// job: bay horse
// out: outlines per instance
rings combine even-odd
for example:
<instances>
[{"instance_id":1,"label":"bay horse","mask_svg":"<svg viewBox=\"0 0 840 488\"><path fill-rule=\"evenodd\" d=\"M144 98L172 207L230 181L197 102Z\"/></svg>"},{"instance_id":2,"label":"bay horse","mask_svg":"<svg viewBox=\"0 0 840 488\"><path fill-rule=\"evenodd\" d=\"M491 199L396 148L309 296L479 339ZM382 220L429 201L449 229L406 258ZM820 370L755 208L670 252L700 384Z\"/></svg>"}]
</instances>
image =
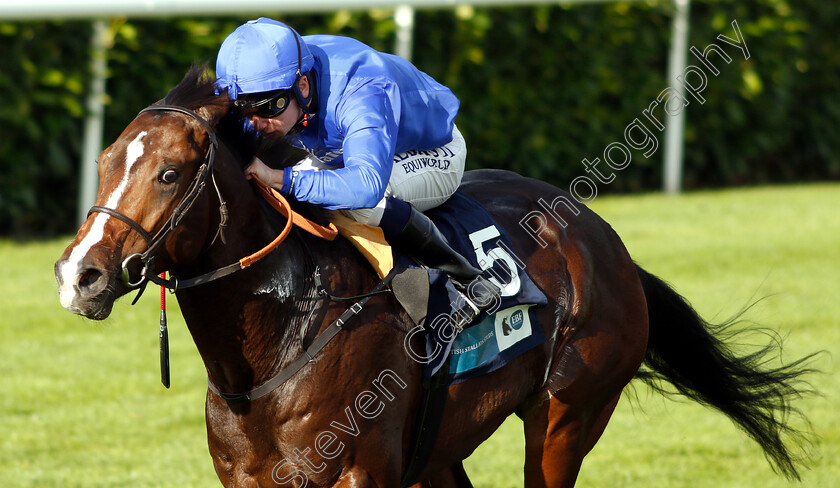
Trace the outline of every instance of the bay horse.
<instances>
[{"instance_id":1,"label":"bay horse","mask_svg":"<svg viewBox=\"0 0 840 488\"><path fill-rule=\"evenodd\" d=\"M346 487L395 487L405 483L428 487L471 487L462 462L514 412L523 420L526 444L525 487L573 487L584 457L600 438L625 386L636 376L662 388L664 379L683 395L723 412L762 447L772 466L783 475L797 479L800 461L789 449L800 431L787 424L808 358L774 368L766 364L780 352L774 344L746 356L734 353L725 329L707 323L667 284L637 266L612 228L589 209L552 185L499 170L467 172L460 190L483 204L512 237L514 252L549 302L537 311L546 340L497 371L448 387L437 440L417 479L404 480L422 397L422 365L407 355L406 347L422 350L419 336L406 339L414 324L391 293L376 294L323 348L278 386L252 398L224 395L254 390L277 376L345 312L348 305L319 296L314 276L317 268L326 289L336 296L361 296L375 287L380 279L363 257L344 239L327 241L294 227L285 241L257 264L206 283L175 289L179 305L207 371L206 419L209 448L217 475L225 487L323 486ZM98 158L100 185L95 207L55 266L62 305L71 312L99 320L109 316L114 300L134 289L120 278L124 272L138 285L136 256L146 254L146 278L166 270L178 277L204 276L262 248L288 221L269 208L244 177L242 169L257 153L259 138L242 131L242 116L201 69L193 68L161 103L141 112ZM525 216L552 211L536 239L519 225ZM318 222L323 211L297 202L294 207Z\"/></svg>"}]
</instances>

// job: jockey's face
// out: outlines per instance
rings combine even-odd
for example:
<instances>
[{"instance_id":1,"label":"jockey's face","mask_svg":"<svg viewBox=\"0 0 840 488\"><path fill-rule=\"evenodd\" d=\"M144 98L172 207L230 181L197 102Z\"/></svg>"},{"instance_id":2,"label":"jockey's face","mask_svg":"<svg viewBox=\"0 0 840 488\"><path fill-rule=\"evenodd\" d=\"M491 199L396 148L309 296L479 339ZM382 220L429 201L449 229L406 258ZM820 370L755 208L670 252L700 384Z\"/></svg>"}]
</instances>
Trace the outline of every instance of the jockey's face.
<instances>
[{"instance_id":1,"label":"jockey's face","mask_svg":"<svg viewBox=\"0 0 840 488\"><path fill-rule=\"evenodd\" d=\"M260 116L256 114L250 116L250 120L254 127L266 137L273 139L278 139L286 136L289 132L297 123L303 115L302 111L297 101L296 97L292 96L288 108L275 117L268 118ZM308 77L304 76L299 80L302 96L307 97L309 93Z\"/></svg>"},{"instance_id":2,"label":"jockey's face","mask_svg":"<svg viewBox=\"0 0 840 488\"><path fill-rule=\"evenodd\" d=\"M282 114L272 118L267 118L256 115L250 116L250 121L257 130L265 136L272 139L285 137L294 126L302 115L302 111L298 105L296 100L293 96L288 107Z\"/></svg>"}]
</instances>

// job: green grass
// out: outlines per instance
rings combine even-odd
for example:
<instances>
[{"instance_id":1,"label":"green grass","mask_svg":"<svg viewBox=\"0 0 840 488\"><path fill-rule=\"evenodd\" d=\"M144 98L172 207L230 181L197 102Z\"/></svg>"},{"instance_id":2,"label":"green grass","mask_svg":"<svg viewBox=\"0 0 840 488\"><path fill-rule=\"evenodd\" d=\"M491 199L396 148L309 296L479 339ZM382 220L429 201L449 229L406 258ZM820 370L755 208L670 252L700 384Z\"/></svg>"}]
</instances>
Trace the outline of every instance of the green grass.
<instances>
[{"instance_id":1,"label":"green grass","mask_svg":"<svg viewBox=\"0 0 840 488\"><path fill-rule=\"evenodd\" d=\"M219 486L207 450L203 413L205 382L202 364L176 306L169 313L172 341L173 388L167 392L159 383L157 347L158 318L156 292L152 287L135 308L126 301L118 302L111 318L101 324L68 314L59 304L51 266L69 240L22 245L0 240L0 266L7 272L0 284L0 364L2 368L0 410L0 487L64 487Z\"/></svg>"},{"instance_id":2,"label":"green grass","mask_svg":"<svg viewBox=\"0 0 840 488\"><path fill-rule=\"evenodd\" d=\"M835 358L840 342L840 185L825 184L688 194L675 199L657 195L599 198L591 206L613 225L638 263L673 284L706 318L723 320L757 297L769 296L751 309L746 317L785 335L785 357L791 360L817 350L829 350L814 363L825 373L809 379L823 396L804 398L797 405L809 416L819 437L812 448L813 466L798 486L773 474L757 447L721 415L685 401L666 400L637 385L638 402L625 395L601 441L586 459L577 485L581 487L840 487L840 417L837 412L840 379ZM69 240L21 244L0 240L0 335L0 433L0 487L153 487L219 486L207 450L203 413L205 382L204 369L174 303L170 312L173 384L169 392L160 386L158 374L156 290L150 289L136 307L120 301L110 319L99 324L67 314L59 305L51 266ZM466 462L475 486L497 488L522 486L522 423L512 418Z\"/></svg>"}]
</instances>

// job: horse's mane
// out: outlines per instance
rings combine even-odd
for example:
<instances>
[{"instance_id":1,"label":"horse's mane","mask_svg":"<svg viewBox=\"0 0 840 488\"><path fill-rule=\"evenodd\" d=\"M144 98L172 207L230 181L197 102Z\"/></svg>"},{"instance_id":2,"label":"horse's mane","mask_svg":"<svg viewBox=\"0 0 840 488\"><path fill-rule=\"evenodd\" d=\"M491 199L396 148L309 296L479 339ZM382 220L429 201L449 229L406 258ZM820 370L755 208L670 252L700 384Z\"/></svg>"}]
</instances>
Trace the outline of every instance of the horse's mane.
<instances>
[{"instance_id":1,"label":"horse's mane","mask_svg":"<svg viewBox=\"0 0 840 488\"><path fill-rule=\"evenodd\" d=\"M224 91L217 93L216 80L208 75L206 64L194 65L185 75L178 85L171 89L161 103L178 106L195 111L202 107L211 109L211 111L222 110L225 114L216 123L215 128L218 140L230 150L238 164L243 168L249 164L257 154L268 165L276 168L291 166L306 155L304 151L284 141L269 142L264 140L261 135L250 124L246 124L242 110L235 106ZM297 210L322 224L326 222L323 218L317 216L320 212L306 204L293 201L291 202ZM268 211L269 216L275 212Z\"/></svg>"},{"instance_id":2,"label":"horse's mane","mask_svg":"<svg viewBox=\"0 0 840 488\"><path fill-rule=\"evenodd\" d=\"M203 107L216 111L221 110L226 114L216 122L217 137L234 153L238 162L243 168L259 153L262 160L270 166L277 167L291 166L306 155L284 141L269 142L264 140L259 132L255 131L251 125L246 123L241 109L233 104L227 95L227 91L218 92L216 80L209 76L206 64L194 65L185 75L179 84L170 90L161 103L196 110Z\"/></svg>"},{"instance_id":3,"label":"horse's mane","mask_svg":"<svg viewBox=\"0 0 840 488\"><path fill-rule=\"evenodd\" d=\"M233 153L238 163L242 166L247 165L257 153L263 140L258 132L251 130L247 130L241 110L233 104L227 95L226 91L217 92L216 80L210 76L205 63L193 66L176 86L170 90L161 103L186 108L194 111L202 108L206 108L213 112L221 111L225 113L215 124L216 133L221 142Z\"/></svg>"}]
</instances>

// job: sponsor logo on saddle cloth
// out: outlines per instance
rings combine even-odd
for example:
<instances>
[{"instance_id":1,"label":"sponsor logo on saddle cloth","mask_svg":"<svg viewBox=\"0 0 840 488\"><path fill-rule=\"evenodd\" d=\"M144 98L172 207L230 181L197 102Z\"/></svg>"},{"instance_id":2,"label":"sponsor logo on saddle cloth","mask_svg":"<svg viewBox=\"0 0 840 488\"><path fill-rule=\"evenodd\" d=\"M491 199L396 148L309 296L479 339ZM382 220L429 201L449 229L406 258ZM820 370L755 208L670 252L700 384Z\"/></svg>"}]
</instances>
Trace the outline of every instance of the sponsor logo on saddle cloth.
<instances>
[{"instance_id":1,"label":"sponsor logo on saddle cloth","mask_svg":"<svg viewBox=\"0 0 840 488\"><path fill-rule=\"evenodd\" d=\"M500 311L490 316L485 317L481 322L466 329L456 336L452 343L449 370L450 374L459 377L474 370L491 366L494 361L498 362L503 360L499 353L511 349L516 349L517 344L532 339L533 333L529 310L532 305L521 305Z\"/></svg>"}]
</instances>

